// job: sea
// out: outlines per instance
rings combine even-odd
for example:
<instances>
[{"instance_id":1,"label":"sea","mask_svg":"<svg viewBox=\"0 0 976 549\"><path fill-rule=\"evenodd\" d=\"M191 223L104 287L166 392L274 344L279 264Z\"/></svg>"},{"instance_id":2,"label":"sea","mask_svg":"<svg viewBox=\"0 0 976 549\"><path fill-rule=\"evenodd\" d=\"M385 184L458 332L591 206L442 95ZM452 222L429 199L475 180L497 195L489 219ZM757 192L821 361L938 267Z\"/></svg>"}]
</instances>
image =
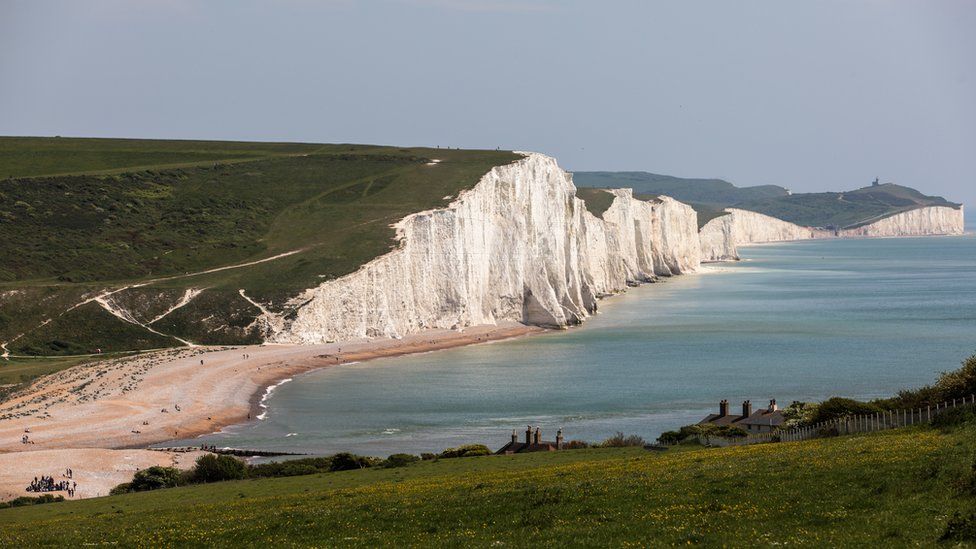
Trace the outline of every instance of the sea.
<instances>
[{"instance_id":1,"label":"sea","mask_svg":"<svg viewBox=\"0 0 976 549\"><path fill-rule=\"evenodd\" d=\"M951 370L976 351L976 239L971 232L961 237L825 240L751 246L740 250L743 261L708 265L701 272L639 287L600 302L600 313L579 327L523 338L329 368L299 376L279 386L265 399L262 419L187 442L321 455L342 451L378 456L400 453L434 452L462 444L481 443L497 449L529 425L541 427L543 438L552 440L560 428L566 440L600 441L618 432L651 439L717 411L720 399L730 400L733 411L749 398L756 409L775 399L781 407L795 401L818 401L835 395L869 400L934 382L940 372Z\"/></svg>"}]
</instances>

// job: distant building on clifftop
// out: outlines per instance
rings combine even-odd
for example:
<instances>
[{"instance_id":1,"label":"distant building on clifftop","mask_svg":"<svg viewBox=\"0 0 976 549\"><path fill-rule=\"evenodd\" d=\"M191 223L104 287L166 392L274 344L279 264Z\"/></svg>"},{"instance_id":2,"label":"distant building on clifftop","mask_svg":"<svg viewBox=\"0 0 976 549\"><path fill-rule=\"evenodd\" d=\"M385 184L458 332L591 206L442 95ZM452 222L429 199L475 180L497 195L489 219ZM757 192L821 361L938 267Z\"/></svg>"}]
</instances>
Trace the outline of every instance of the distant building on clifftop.
<instances>
[{"instance_id":1,"label":"distant building on clifftop","mask_svg":"<svg viewBox=\"0 0 976 549\"><path fill-rule=\"evenodd\" d=\"M719 403L719 413L706 416L699 424L728 425L738 427L750 433L770 432L784 423L785 419L782 411L778 407L775 399L770 400L768 407L753 412L751 400L745 400L742 404L742 413L734 415L729 413L729 401L724 399Z\"/></svg>"},{"instance_id":2,"label":"distant building on clifftop","mask_svg":"<svg viewBox=\"0 0 976 549\"><path fill-rule=\"evenodd\" d=\"M510 442L494 453L499 455L544 451L555 451L563 449L563 437L561 429L557 432L556 441L545 441L541 440L541 431L537 426L533 432L532 426L528 426L525 432L525 437L524 442L519 442L516 430L513 429Z\"/></svg>"}]
</instances>

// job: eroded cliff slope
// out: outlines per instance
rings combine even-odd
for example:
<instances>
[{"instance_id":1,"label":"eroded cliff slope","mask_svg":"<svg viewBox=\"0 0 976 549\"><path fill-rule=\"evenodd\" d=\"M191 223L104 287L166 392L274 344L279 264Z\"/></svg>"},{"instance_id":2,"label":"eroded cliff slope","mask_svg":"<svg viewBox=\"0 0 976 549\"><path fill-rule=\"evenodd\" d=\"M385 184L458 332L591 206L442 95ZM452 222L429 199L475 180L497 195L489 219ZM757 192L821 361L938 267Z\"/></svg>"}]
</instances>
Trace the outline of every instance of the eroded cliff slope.
<instances>
[{"instance_id":1,"label":"eroded cliff slope","mask_svg":"<svg viewBox=\"0 0 976 549\"><path fill-rule=\"evenodd\" d=\"M504 321L517 321L544 326L565 326L580 322L595 311L599 297L623 290L631 284L695 270L701 262L696 213L688 206L665 197L655 201L635 200L629 190L615 190L613 202L600 218L590 213L577 195L570 175L561 170L553 158L528 152L522 161L492 169L473 189L464 192L446 208L412 214L396 224L399 248L366 264L357 272L322 284L303 293L294 302L302 304L291 318L269 318L270 339L277 342L316 343L366 337L398 337L430 328L453 328Z\"/></svg>"}]
</instances>

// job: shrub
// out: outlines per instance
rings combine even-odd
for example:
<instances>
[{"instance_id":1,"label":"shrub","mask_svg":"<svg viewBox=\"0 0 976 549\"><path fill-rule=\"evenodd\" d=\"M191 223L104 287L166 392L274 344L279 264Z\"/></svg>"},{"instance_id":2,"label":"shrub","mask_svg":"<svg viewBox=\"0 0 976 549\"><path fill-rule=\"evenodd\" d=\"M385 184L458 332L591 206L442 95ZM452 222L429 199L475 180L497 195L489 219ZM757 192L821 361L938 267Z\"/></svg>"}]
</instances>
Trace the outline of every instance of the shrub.
<instances>
[{"instance_id":1,"label":"shrub","mask_svg":"<svg viewBox=\"0 0 976 549\"><path fill-rule=\"evenodd\" d=\"M426 460L424 461L437 459L437 454L431 453L421 453L421 460Z\"/></svg>"},{"instance_id":2,"label":"shrub","mask_svg":"<svg viewBox=\"0 0 976 549\"><path fill-rule=\"evenodd\" d=\"M950 372L945 372L941 374L935 385L936 390L938 391L940 400L945 401L956 399L966 398L976 393L976 354L963 361L961 369Z\"/></svg>"},{"instance_id":3,"label":"shrub","mask_svg":"<svg viewBox=\"0 0 976 549\"><path fill-rule=\"evenodd\" d=\"M416 456L411 454L398 453L391 455L379 465L383 466L381 467L390 468L402 467L418 461L421 459Z\"/></svg>"},{"instance_id":4,"label":"shrub","mask_svg":"<svg viewBox=\"0 0 976 549\"><path fill-rule=\"evenodd\" d=\"M330 471L342 471L369 468L376 464L378 460L374 458L347 453L338 453L331 457Z\"/></svg>"},{"instance_id":5,"label":"shrub","mask_svg":"<svg viewBox=\"0 0 976 549\"><path fill-rule=\"evenodd\" d=\"M190 476L193 482L200 483L208 483L229 480L235 480L245 478L247 471L246 464L242 461L229 455L218 455L208 454L199 458Z\"/></svg>"},{"instance_id":6,"label":"shrub","mask_svg":"<svg viewBox=\"0 0 976 549\"><path fill-rule=\"evenodd\" d=\"M637 435L625 435L621 432L617 432L616 434L600 443L599 447L607 448L644 446L647 445L646 441L641 437Z\"/></svg>"},{"instance_id":7,"label":"shrub","mask_svg":"<svg viewBox=\"0 0 976 549\"><path fill-rule=\"evenodd\" d=\"M875 404L861 402L852 399L837 397L833 397L819 404L809 420L809 423L816 423L828 421L846 416L855 415L873 414L882 411L881 407Z\"/></svg>"},{"instance_id":8,"label":"shrub","mask_svg":"<svg viewBox=\"0 0 976 549\"><path fill-rule=\"evenodd\" d=\"M119 495L128 493L133 491L131 481L126 483L122 483L110 489L109 495Z\"/></svg>"},{"instance_id":9,"label":"shrub","mask_svg":"<svg viewBox=\"0 0 976 549\"><path fill-rule=\"evenodd\" d=\"M18 497L8 502L0 502L0 509L4 508L28 506L33 505L50 503L63 502L65 496L48 494L44 494L36 497L24 496Z\"/></svg>"},{"instance_id":10,"label":"shrub","mask_svg":"<svg viewBox=\"0 0 976 549\"><path fill-rule=\"evenodd\" d=\"M183 472L178 469L171 467L153 466L136 472L131 483L128 482L130 491L146 491L164 488L168 488L186 484L186 480Z\"/></svg>"},{"instance_id":11,"label":"shrub","mask_svg":"<svg viewBox=\"0 0 976 549\"><path fill-rule=\"evenodd\" d=\"M490 449L484 445L480 444L472 444L470 445L465 445L454 448L450 448L445 450L439 454L438 458L449 458L470 457L485 456L493 454Z\"/></svg>"},{"instance_id":12,"label":"shrub","mask_svg":"<svg viewBox=\"0 0 976 549\"><path fill-rule=\"evenodd\" d=\"M968 423L976 422L976 406L960 406L944 410L933 416L931 424L937 428L946 429Z\"/></svg>"},{"instance_id":13,"label":"shrub","mask_svg":"<svg viewBox=\"0 0 976 549\"><path fill-rule=\"evenodd\" d=\"M588 448L591 446L588 442L580 440L571 440L564 444L563 448L572 450L575 449L583 449Z\"/></svg>"},{"instance_id":14,"label":"shrub","mask_svg":"<svg viewBox=\"0 0 976 549\"><path fill-rule=\"evenodd\" d=\"M291 460L280 462L273 462L248 466L248 477L263 478L296 476L326 472L330 471L332 458L319 457L317 458L306 458Z\"/></svg>"},{"instance_id":15,"label":"shrub","mask_svg":"<svg viewBox=\"0 0 976 549\"><path fill-rule=\"evenodd\" d=\"M959 541L963 542L976 541L976 513L971 513L966 517L957 511L952 518L948 521L946 528L939 541Z\"/></svg>"}]
</instances>

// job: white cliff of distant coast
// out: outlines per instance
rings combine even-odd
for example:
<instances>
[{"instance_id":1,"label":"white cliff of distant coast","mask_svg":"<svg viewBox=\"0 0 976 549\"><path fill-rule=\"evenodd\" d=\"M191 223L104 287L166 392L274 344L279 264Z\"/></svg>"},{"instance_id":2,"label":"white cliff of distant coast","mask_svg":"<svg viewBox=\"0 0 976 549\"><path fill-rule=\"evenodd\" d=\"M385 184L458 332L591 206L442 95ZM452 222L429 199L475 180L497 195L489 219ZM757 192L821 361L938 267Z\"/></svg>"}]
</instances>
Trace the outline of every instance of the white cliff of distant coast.
<instances>
[{"instance_id":1,"label":"white cliff of distant coast","mask_svg":"<svg viewBox=\"0 0 976 549\"><path fill-rule=\"evenodd\" d=\"M738 259L738 247L750 244L777 242L834 237L834 232L815 229L794 224L766 215L750 211L733 208L727 208L726 214L712 219L701 228L700 235L702 254L702 261L725 261Z\"/></svg>"},{"instance_id":2,"label":"white cliff of distant coast","mask_svg":"<svg viewBox=\"0 0 976 549\"><path fill-rule=\"evenodd\" d=\"M399 247L365 265L356 272L309 289L293 301L301 305L292 319L267 319L280 329L269 337L276 342L315 343L366 337L399 337L430 328L455 328L513 320L543 326L565 326L578 323L595 311L597 298L624 290L629 284L696 270L701 260L696 213L688 206L666 197L651 202L634 199L630 190L616 190L614 201L600 219L589 212L577 194L570 175L560 169L553 158L528 152L522 160L492 169L471 189L462 193L447 208L411 214L396 225Z\"/></svg>"},{"instance_id":3,"label":"white cliff of distant coast","mask_svg":"<svg viewBox=\"0 0 976 549\"><path fill-rule=\"evenodd\" d=\"M962 205L957 208L946 206L927 206L906 211L886 217L872 223L855 228L840 231L840 236L849 237L923 236L938 235L959 235L964 233L964 210Z\"/></svg>"},{"instance_id":4,"label":"white cliff of distant coast","mask_svg":"<svg viewBox=\"0 0 976 549\"><path fill-rule=\"evenodd\" d=\"M895 214L855 228L832 231L801 226L755 212L732 208L726 209L727 214L711 220L702 227L700 234L703 261L725 261L738 259L738 246L753 244L825 238L956 235L964 233L964 212L962 207L956 208L945 206L926 206Z\"/></svg>"}]
</instances>

